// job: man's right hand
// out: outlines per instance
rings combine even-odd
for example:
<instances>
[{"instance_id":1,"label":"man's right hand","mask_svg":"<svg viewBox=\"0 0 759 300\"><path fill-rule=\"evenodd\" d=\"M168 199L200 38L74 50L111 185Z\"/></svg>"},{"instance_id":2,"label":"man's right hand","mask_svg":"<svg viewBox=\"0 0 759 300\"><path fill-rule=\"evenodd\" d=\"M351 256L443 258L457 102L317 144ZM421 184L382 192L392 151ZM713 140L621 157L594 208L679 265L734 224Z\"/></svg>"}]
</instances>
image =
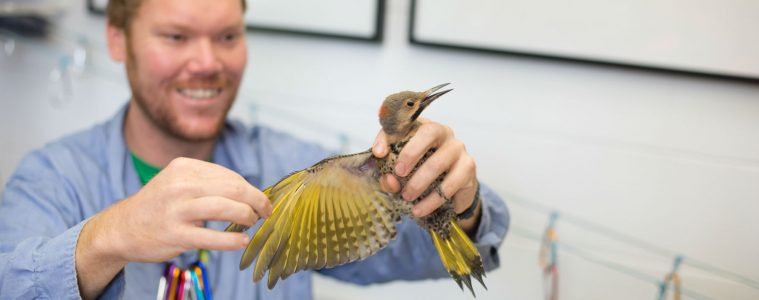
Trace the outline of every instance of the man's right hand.
<instances>
[{"instance_id":1,"label":"man's right hand","mask_svg":"<svg viewBox=\"0 0 759 300\"><path fill-rule=\"evenodd\" d=\"M203 223L210 220L231 222L251 227L261 217L268 217L272 211L271 203L263 193L251 185L239 175L223 167L196 159L178 158L173 161L138 192L92 217L83 227L76 248L76 263L80 292L84 298L93 298L100 294L105 287L128 262L162 262L191 249L236 250L246 247L249 239L245 233L225 232L204 228Z\"/></svg>"}]
</instances>

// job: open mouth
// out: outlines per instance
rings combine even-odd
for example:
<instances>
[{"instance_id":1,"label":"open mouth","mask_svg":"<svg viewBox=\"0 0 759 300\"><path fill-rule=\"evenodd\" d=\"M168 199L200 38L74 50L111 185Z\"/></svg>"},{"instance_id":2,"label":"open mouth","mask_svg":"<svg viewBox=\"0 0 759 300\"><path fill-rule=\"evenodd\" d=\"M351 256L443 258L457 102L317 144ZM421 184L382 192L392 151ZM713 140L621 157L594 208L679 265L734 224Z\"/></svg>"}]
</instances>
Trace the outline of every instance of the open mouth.
<instances>
[{"instance_id":1,"label":"open mouth","mask_svg":"<svg viewBox=\"0 0 759 300\"><path fill-rule=\"evenodd\" d=\"M221 88L177 88L177 92L186 97L194 99L206 99L215 97L219 95L224 90Z\"/></svg>"},{"instance_id":2,"label":"open mouth","mask_svg":"<svg viewBox=\"0 0 759 300\"><path fill-rule=\"evenodd\" d=\"M450 83L445 83L436 86L424 92L427 96L423 99L417 110L414 113L411 118L412 121L417 119L424 109L431 103L437 99L441 96L453 90L449 89L435 93L437 91L443 87L448 85Z\"/></svg>"}]
</instances>

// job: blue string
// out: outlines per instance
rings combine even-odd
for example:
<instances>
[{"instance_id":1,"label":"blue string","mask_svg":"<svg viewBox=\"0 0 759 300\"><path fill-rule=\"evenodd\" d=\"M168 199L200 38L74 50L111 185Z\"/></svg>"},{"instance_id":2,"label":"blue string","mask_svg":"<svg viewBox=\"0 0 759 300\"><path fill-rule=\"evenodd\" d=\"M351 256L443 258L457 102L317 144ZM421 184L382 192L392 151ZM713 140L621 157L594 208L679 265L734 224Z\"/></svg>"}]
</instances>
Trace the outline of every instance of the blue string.
<instances>
[{"instance_id":1,"label":"blue string","mask_svg":"<svg viewBox=\"0 0 759 300\"><path fill-rule=\"evenodd\" d=\"M584 229L627 244L667 258L680 256L680 254L639 239L613 230L603 226L592 223L581 218L564 213L562 213L562 218L563 222L572 224ZM741 284L754 289L759 290L759 282L742 275L715 267L704 262L689 257L687 260L683 260L681 263L706 272L727 280ZM512 203L516 202L521 204L525 207L540 212L550 214L556 211L540 203L527 200L512 195L508 198Z\"/></svg>"},{"instance_id":2,"label":"blue string","mask_svg":"<svg viewBox=\"0 0 759 300\"><path fill-rule=\"evenodd\" d=\"M564 242L557 242L556 243L561 246L563 251L585 260L602 266L637 279L646 282L650 283L656 286L660 285L661 281L657 278L629 267L620 264L597 258L592 254ZM538 241L543 240L540 235L523 228L516 225L512 225L510 230L515 234ZM682 288L682 294L697 300L715 300L715 299L690 289Z\"/></svg>"},{"instance_id":3,"label":"blue string","mask_svg":"<svg viewBox=\"0 0 759 300\"><path fill-rule=\"evenodd\" d=\"M551 261L550 265L556 265L557 261L557 244L555 240L555 239L550 241L550 255ZM558 218L558 212L554 211L550 213L549 226L549 230L554 230L556 221ZM554 234L556 234L555 231Z\"/></svg>"},{"instance_id":4,"label":"blue string","mask_svg":"<svg viewBox=\"0 0 759 300\"><path fill-rule=\"evenodd\" d=\"M667 280L661 281L659 284L659 289L658 300L664 300L666 296L666 293L671 282L671 277ZM673 267L671 273L667 276L674 276L678 271L681 264L683 260L683 256L679 255L677 256L676 256L673 263Z\"/></svg>"}]
</instances>

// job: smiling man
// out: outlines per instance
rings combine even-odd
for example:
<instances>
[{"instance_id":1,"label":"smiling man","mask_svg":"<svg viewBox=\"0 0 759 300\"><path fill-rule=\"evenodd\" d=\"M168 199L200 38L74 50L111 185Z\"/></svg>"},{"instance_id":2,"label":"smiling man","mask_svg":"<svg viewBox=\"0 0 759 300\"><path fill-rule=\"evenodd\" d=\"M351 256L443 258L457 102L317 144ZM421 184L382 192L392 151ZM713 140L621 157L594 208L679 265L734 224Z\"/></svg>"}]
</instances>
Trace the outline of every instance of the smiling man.
<instances>
[{"instance_id":1,"label":"smiling man","mask_svg":"<svg viewBox=\"0 0 759 300\"><path fill-rule=\"evenodd\" d=\"M50 298L54 299L103 298L148 299L172 286L172 279L186 278L218 299L311 299L311 272L298 272L269 291L264 284L251 282L251 270L238 271L238 262L258 219L271 215L272 205L261 190L292 171L306 167L330 154L321 148L264 127L247 128L226 118L235 99L247 61L243 14L246 5L240 0L110 0L108 8L107 40L111 58L124 63L133 97L111 120L48 145L27 155L6 185L0 204L0 299ZM439 149L415 172L402 192L405 199L416 199L442 172L448 172L441 188L454 203L455 212L475 212L458 223L478 245L486 270L498 266L497 250L507 231L509 218L504 203L486 187L481 187L481 201L476 201L478 184L473 160L447 126L425 120L414 138L404 148L397 160L396 175L404 177L430 147ZM426 233L407 221L400 225L397 239L387 248L363 261L318 272L357 284L448 277ZM415 206L414 215L425 216L443 204L443 197L433 193ZM372 152L382 158L388 153L385 133L379 132ZM222 232L229 222L254 227L247 233ZM380 180L386 191L398 191L398 181L391 175Z\"/></svg>"}]
</instances>

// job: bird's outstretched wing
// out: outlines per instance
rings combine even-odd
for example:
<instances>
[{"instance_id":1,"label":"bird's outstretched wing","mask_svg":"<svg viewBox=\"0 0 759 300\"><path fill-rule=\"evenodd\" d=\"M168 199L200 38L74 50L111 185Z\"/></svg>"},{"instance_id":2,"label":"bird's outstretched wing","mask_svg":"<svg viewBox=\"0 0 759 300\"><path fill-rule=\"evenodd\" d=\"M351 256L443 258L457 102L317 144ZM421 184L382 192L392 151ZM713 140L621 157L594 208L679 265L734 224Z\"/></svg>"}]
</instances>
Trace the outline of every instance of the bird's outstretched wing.
<instances>
[{"instance_id":1,"label":"bird's outstretched wing","mask_svg":"<svg viewBox=\"0 0 759 300\"><path fill-rule=\"evenodd\" d=\"M240 270L247 268L257 256L253 274L254 282L262 279L266 270L269 270L268 287L272 288L279 279L283 279L300 270L330 267L363 259L375 253L386 246L396 233L395 224L401 220L398 212L394 211L391 198L380 190L378 162L369 151L359 153L328 158L309 168L293 173L264 191L274 205L272 215L263 222L244 252L240 264ZM228 226L227 231L240 231L247 228L236 224Z\"/></svg>"}]
</instances>

